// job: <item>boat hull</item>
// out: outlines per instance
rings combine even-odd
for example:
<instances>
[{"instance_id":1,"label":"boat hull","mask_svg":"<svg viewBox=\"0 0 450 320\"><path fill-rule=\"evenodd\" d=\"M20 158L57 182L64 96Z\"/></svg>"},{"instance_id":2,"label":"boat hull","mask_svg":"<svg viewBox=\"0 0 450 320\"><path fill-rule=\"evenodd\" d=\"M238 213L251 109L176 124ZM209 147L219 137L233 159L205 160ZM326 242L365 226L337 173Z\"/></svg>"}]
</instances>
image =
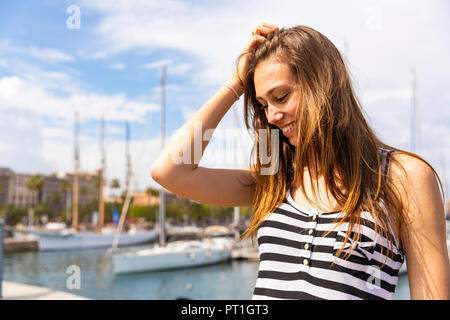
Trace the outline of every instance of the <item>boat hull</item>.
<instances>
[{"instance_id":1,"label":"boat hull","mask_svg":"<svg viewBox=\"0 0 450 320\"><path fill-rule=\"evenodd\" d=\"M107 234L88 232L78 232L70 236L60 237L42 235L38 235L38 246L40 251L56 251L79 250L110 248L113 244L115 236L115 233ZM133 234L123 233L119 236L118 247L137 246L135 245L147 244L156 238L158 234L156 231L150 231L146 232L137 232Z\"/></svg>"},{"instance_id":2,"label":"boat hull","mask_svg":"<svg viewBox=\"0 0 450 320\"><path fill-rule=\"evenodd\" d=\"M196 267L220 263L232 259L231 248L231 242L226 239L214 239L216 240L194 241L181 241L170 243L165 247L156 247L148 249L138 249L130 251L118 252L112 255L112 265L114 274L119 274L165 270L184 268Z\"/></svg>"},{"instance_id":3,"label":"boat hull","mask_svg":"<svg viewBox=\"0 0 450 320\"><path fill-rule=\"evenodd\" d=\"M231 259L231 252L228 250L222 249L224 250L212 250L204 252L198 252L172 253L157 255L127 257L126 259L119 257L113 256L113 272L116 274L120 274L166 270L171 270L183 268L197 267L202 266L220 263Z\"/></svg>"}]
</instances>

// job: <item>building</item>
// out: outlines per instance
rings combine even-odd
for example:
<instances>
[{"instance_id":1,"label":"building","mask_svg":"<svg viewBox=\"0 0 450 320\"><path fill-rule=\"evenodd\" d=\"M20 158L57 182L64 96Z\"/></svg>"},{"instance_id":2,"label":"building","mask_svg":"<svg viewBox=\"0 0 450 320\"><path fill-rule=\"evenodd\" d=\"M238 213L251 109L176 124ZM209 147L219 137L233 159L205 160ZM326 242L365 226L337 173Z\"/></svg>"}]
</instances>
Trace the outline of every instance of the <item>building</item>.
<instances>
[{"instance_id":1,"label":"building","mask_svg":"<svg viewBox=\"0 0 450 320\"><path fill-rule=\"evenodd\" d=\"M33 175L29 174L22 174L14 173L11 178L9 186L7 202L8 204L12 204L15 206L25 208L32 208L38 205L38 192L35 190L30 190L27 186L28 182Z\"/></svg>"},{"instance_id":2,"label":"building","mask_svg":"<svg viewBox=\"0 0 450 320\"><path fill-rule=\"evenodd\" d=\"M148 193L144 192L138 192L133 194L133 205L140 206L150 206L154 205L159 204L159 196L152 195Z\"/></svg>"},{"instance_id":3,"label":"building","mask_svg":"<svg viewBox=\"0 0 450 320\"><path fill-rule=\"evenodd\" d=\"M78 177L79 191L78 202L80 206L86 204L91 203L96 200L98 200L99 194L99 184L98 186L99 176L97 172L93 174L84 172L78 173ZM74 174L67 174L64 178L68 181L70 185L70 189L69 194L71 198L73 195L72 186L73 188L73 180Z\"/></svg>"},{"instance_id":4,"label":"building","mask_svg":"<svg viewBox=\"0 0 450 320\"><path fill-rule=\"evenodd\" d=\"M12 181L12 177L14 173L8 168L0 168L0 203L7 203L9 194L11 187L10 185Z\"/></svg>"},{"instance_id":5,"label":"building","mask_svg":"<svg viewBox=\"0 0 450 320\"><path fill-rule=\"evenodd\" d=\"M44 187L42 191L42 203L45 203L49 206L50 210L55 212L63 210L67 204L70 204L70 190L71 188L70 183L67 178L63 177L59 177L55 174L50 174L52 175L45 176L45 180Z\"/></svg>"},{"instance_id":6,"label":"building","mask_svg":"<svg viewBox=\"0 0 450 320\"><path fill-rule=\"evenodd\" d=\"M146 192L138 192L133 194L133 200L132 204L134 205L141 206L150 206L159 204L159 196L153 195ZM181 201L182 198L177 195L166 190L165 191L165 201L167 204L176 201Z\"/></svg>"},{"instance_id":7,"label":"building","mask_svg":"<svg viewBox=\"0 0 450 320\"><path fill-rule=\"evenodd\" d=\"M27 174L16 173L8 168L0 168L0 203L11 204L18 207L32 208L38 205L38 191L28 189L27 185L29 180L33 175ZM58 176L54 173L49 175L42 175L45 179L44 185L41 196L41 202L46 204L52 209L60 210L70 205L72 201L73 193L72 189L73 185L73 174L67 174L63 176ZM79 173L79 205L88 204L98 199L99 190L98 189L98 173Z\"/></svg>"}]
</instances>

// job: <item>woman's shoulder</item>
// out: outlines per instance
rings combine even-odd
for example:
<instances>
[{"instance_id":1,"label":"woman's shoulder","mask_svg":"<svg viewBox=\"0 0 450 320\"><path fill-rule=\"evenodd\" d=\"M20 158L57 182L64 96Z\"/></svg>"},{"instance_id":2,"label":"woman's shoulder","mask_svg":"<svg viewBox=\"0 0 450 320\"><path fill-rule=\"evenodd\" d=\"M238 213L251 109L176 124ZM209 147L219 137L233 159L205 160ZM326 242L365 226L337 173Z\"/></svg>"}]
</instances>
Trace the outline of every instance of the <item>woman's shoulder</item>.
<instances>
[{"instance_id":1,"label":"woman's shoulder","mask_svg":"<svg viewBox=\"0 0 450 320\"><path fill-rule=\"evenodd\" d=\"M400 193L402 200L410 204L413 201L429 200L423 198L438 198L439 190L438 177L436 172L428 162L420 157L402 152L394 152L391 156L394 161L390 161L389 168L389 179Z\"/></svg>"},{"instance_id":2,"label":"woman's shoulder","mask_svg":"<svg viewBox=\"0 0 450 320\"><path fill-rule=\"evenodd\" d=\"M421 157L400 151L394 150L396 151L391 153L391 160L389 164L389 169L392 174L393 178L397 178L401 179L407 178L411 179L418 178L430 177L434 175L434 172L431 166L423 159Z\"/></svg>"}]
</instances>

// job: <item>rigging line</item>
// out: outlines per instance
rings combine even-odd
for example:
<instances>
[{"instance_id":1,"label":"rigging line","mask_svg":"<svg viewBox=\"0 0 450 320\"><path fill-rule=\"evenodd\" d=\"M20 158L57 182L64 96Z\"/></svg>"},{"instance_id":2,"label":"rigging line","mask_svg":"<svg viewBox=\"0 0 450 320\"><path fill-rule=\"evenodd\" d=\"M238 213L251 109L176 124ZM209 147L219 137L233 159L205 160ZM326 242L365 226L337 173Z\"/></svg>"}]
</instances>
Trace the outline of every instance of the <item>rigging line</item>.
<instances>
[{"instance_id":1,"label":"rigging line","mask_svg":"<svg viewBox=\"0 0 450 320\"><path fill-rule=\"evenodd\" d=\"M153 119L154 112L152 112L149 122L147 130L148 130L144 140L142 144L141 153L138 159L136 168L131 176L130 182L127 191L126 196L120 217L118 227L117 227L112 247L113 250L117 249L119 238L123 228L124 223L128 209L131 199L131 189L129 186L133 185L136 175L141 164L141 160L143 159L145 148L144 148L150 137L151 124Z\"/></svg>"}]
</instances>

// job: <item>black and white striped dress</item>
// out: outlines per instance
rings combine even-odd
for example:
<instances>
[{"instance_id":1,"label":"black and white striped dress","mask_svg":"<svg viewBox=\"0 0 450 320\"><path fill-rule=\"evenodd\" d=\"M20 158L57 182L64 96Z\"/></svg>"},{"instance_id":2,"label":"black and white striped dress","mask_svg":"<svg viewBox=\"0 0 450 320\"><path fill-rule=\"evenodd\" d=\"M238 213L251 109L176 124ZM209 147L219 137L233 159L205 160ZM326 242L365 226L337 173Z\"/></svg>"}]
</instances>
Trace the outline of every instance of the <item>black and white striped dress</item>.
<instances>
[{"instance_id":1,"label":"black and white striped dress","mask_svg":"<svg viewBox=\"0 0 450 320\"><path fill-rule=\"evenodd\" d=\"M393 259L386 256L388 241L375 233L372 215L367 212L361 212L361 237L356 248L351 251L352 239L349 239L340 258L334 255L342 246L349 226L345 222L326 237L321 237L335 225L335 220L341 212L322 213L314 209L310 210L301 207L295 202L288 191L285 201L262 222L257 232L258 246L260 257L259 271L252 299L393 299L400 269L404 261L404 254L399 245L398 239L394 236L394 243L390 247L394 254ZM380 148L383 161L383 172L386 172L390 151ZM352 253L348 259L344 259L347 250ZM358 232L355 225L353 231Z\"/></svg>"}]
</instances>

